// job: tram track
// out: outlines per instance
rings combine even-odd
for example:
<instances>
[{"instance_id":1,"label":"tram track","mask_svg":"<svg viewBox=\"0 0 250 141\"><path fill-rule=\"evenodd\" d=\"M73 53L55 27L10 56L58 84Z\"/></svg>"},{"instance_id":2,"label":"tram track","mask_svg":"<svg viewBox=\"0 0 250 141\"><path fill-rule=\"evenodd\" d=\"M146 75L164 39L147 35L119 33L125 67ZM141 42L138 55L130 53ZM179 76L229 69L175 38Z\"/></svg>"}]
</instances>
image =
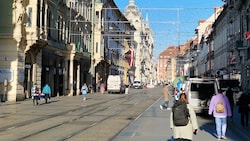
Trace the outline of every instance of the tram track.
<instances>
[{"instance_id":1,"label":"tram track","mask_svg":"<svg viewBox=\"0 0 250 141\"><path fill-rule=\"evenodd\" d=\"M0 128L0 133L16 132L14 131L17 130L35 125L43 124L43 122L50 120L52 121L57 118L61 119L63 117L65 121L57 123L51 123L51 125L45 128L40 129L35 131L30 131L30 133L22 136L19 136L16 140L20 141L25 140L25 141L32 140L37 137L47 133L52 132L77 122L82 123L82 120L87 119L92 117L96 117L100 120L94 120L85 125L78 129L73 130L69 133L61 134L61 136L53 139L57 141L76 140L76 138L81 138L80 136L86 132L90 132L87 130L94 130L100 126L106 126L104 124L113 122L108 120L118 119L120 118L124 124L121 128L123 128L141 113L139 110L130 115L122 114L120 113L124 113L128 109L133 109L137 105L147 100L151 101L145 93L140 94L132 95L124 95L110 99L100 101L83 107L79 107L64 111L51 114L37 118L31 120L13 124L6 126ZM111 138L115 135L107 135L107 138ZM125 123L124 120L128 120ZM118 131L122 129L118 129L117 133Z\"/></svg>"}]
</instances>

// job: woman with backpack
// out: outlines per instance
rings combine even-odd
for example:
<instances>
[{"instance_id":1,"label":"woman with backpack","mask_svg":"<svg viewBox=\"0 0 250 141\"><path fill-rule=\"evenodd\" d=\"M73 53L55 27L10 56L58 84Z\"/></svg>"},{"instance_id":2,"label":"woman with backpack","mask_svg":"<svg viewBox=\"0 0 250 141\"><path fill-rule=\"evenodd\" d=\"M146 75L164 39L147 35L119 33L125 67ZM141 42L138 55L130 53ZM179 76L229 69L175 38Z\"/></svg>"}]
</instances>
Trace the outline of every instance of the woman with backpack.
<instances>
[{"instance_id":1,"label":"woman with backpack","mask_svg":"<svg viewBox=\"0 0 250 141\"><path fill-rule=\"evenodd\" d=\"M212 113L215 119L216 128L217 134L217 139L219 140L223 139L227 139L225 135L226 134L227 124L227 119L228 115L230 118L232 114L231 111L231 109L229 101L227 97L223 94L221 89L219 89L217 94L213 96L210 102L208 115L212 115Z\"/></svg>"},{"instance_id":2,"label":"woman with backpack","mask_svg":"<svg viewBox=\"0 0 250 141\"><path fill-rule=\"evenodd\" d=\"M172 111L170 117L170 127L173 131L173 136L176 141L192 141L193 137L193 134L197 134L198 130L198 124L196 115L193 108L187 101L187 97L185 93L181 93L179 97L178 101L175 102L172 108Z\"/></svg>"}]
</instances>

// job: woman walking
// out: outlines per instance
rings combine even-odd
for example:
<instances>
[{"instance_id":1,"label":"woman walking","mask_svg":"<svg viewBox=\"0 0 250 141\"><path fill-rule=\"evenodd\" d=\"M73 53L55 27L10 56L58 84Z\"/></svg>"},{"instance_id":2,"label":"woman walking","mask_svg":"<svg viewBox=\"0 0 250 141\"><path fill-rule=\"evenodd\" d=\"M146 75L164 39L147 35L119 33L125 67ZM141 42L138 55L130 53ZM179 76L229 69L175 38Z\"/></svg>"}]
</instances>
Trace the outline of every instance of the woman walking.
<instances>
[{"instance_id":1,"label":"woman walking","mask_svg":"<svg viewBox=\"0 0 250 141\"><path fill-rule=\"evenodd\" d=\"M219 89L217 94L212 97L209 107L209 111L208 114L210 115L214 114L213 115L215 119L215 123L217 135L217 139L219 140L224 139L226 140L227 121L227 117L231 117L231 115L232 115L230 106L228 98L223 94L221 89Z\"/></svg>"},{"instance_id":2,"label":"woman walking","mask_svg":"<svg viewBox=\"0 0 250 141\"><path fill-rule=\"evenodd\" d=\"M185 93L181 93L179 98L178 101L177 100L172 108L172 111L170 117L170 127L173 131L173 136L176 141L192 141L193 137L193 134L197 134L198 130L198 126L196 114L195 114L194 110L191 105L189 105L187 101L187 97ZM182 109L184 110L180 110L180 109ZM179 113L178 111L179 110ZM184 123L186 124L183 124ZM184 125L181 125L182 124Z\"/></svg>"}]
</instances>

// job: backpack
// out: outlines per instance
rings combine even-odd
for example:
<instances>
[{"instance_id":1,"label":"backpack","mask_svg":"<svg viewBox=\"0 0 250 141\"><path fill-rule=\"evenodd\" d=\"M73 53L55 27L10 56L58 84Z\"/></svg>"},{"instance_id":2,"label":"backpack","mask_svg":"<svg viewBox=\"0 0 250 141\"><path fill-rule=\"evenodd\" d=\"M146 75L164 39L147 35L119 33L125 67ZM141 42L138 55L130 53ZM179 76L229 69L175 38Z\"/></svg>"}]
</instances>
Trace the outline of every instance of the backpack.
<instances>
[{"instance_id":1,"label":"backpack","mask_svg":"<svg viewBox=\"0 0 250 141\"><path fill-rule=\"evenodd\" d=\"M216 105L216 112L219 113L224 113L225 107L222 101L220 100L219 100Z\"/></svg>"},{"instance_id":2,"label":"backpack","mask_svg":"<svg viewBox=\"0 0 250 141\"><path fill-rule=\"evenodd\" d=\"M188 124L190 115L189 116L189 111L187 107L187 104L183 102L178 102L174 103L174 104L172 108L173 118L173 122L175 126L186 126Z\"/></svg>"}]
</instances>

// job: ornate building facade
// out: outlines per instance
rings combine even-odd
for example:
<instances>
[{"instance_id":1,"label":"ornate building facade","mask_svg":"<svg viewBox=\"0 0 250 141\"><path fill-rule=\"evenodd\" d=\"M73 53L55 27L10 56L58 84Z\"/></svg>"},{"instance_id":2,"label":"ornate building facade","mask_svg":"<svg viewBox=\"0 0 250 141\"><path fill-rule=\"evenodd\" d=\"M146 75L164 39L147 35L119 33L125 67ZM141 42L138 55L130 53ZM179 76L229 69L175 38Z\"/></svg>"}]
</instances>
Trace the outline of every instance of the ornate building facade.
<instances>
[{"instance_id":1,"label":"ornate building facade","mask_svg":"<svg viewBox=\"0 0 250 141\"><path fill-rule=\"evenodd\" d=\"M0 1L1 9L1 13L8 13L3 16L0 25L0 50L2 54L0 58L0 83L1 97L3 101L11 101L22 100L30 97L30 89L36 82L40 90L46 84L50 84L52 91L52 96L58 96L67 95L71 96L80 94L80 86L84 83L95 88L98 78L103 76L104 82L109 74L121 74L128 84L128 72L135 63L130 63L130 58L125 55L131 53L130 49L133 44L133 32L127 33L127 31L135 31L134 27L128 21L118 9L113 0L42 0L32 1L14 0L15 1L4 0Z\"/></svg>"}]
</instances>

